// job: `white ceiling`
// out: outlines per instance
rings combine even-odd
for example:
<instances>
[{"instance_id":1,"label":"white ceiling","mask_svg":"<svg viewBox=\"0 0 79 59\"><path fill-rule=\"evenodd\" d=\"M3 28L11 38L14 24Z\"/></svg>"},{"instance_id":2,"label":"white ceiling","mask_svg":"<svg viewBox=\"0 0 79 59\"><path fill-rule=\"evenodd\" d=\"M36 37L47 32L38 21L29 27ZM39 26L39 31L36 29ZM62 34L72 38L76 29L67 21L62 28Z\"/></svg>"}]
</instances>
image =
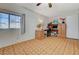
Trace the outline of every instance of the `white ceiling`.
<instances>
[{"instance_id":1,"label":"white ceiling","mask_svg":"<svg viewBox=\"0 0 79 59\"><path fill-rule=\"evenodd\" d=\"M49 8L47 3L44 3L39 6L36 6L36 3L23 3L19 4L16 4L25 8L27 8L33 11L48 17L57 16L61 15L60 16L62 15L63 17L63 15L75 12L79 10L79 3L53 3L52 6L53 4L52 8Z\"/></svg>"},{"instance_id":2,"label":"white ceiling","mask_svg":"<svg viewBox=\"0 0 79 59\"><path fill-rule=\"evenodd\" d=\"M52 16L65 16L65 15L68 15L73 13L74 14L74 13L79 13L79 3L52 3L52 8L49 8L47 3L42 3L40 6L36 6L37 3L13 3L13 4L10 3L10 4L6 4L4 3L4 4L0 4L0 6L4 6L4 5L7 6L8 5L9 7L11 6L13 7L14 6L15 7L15 6L20 6L24 8L32 11L41 14L41 15L47 16L47 17L52 17ZM11 5L9 6L9 5Z\"/></svg>"}]
</instances>

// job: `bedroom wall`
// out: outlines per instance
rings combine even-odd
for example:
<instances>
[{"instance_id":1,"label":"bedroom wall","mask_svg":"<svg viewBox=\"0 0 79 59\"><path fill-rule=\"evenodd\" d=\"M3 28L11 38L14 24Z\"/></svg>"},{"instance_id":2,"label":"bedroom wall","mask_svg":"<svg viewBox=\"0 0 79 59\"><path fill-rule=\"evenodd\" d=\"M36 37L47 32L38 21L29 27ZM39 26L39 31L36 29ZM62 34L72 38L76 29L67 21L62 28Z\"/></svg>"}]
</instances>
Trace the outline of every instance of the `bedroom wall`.
<instances>
[{"instance_id":1,"label":"bedroom wall","mask_svg":"<svg viewBox=\"0 0 79 59\"><path fill-rule=\"evenodd\" d=\"M35 37L35 32L36 26L38 23L39 18L40 19L44 21L44 27L45 29L47 22L48 24L48 17L41 15L30 10L29 9L18 6L17 6L14 4L0 4L0 9L4 9L10 11L17 12L23 14L25 14L25 21L26 25L25 23L25 29L26 33L21 35L20 32L20 30L10 30L12 29L8 30L9 29L5 30L0 30L0 48L3 47L14 44L18 42L25 41L32 39L36 38Z\"/></svg>"},{"instance_id":2,"label":"bedroom wall","mask_svg":"<svg viewBox=\"0 0 79 59\"><path fill-rule=\"evenodd\" d=\"M78 15L78 39L79 37L79 13Z\"/></svg>"},{"instance_id":3,"label":"bedroom wall","mask_svg":"<svg viewBox=\"0 0 79 59\"><path fill-rule=\"evenodd\" d=\"M66 17L67 29L67 33L66 31L67 35L66 33L67 38L70 38L79 39L79 15L77 14L73 14Z\"/></svg>"}]
</instances>

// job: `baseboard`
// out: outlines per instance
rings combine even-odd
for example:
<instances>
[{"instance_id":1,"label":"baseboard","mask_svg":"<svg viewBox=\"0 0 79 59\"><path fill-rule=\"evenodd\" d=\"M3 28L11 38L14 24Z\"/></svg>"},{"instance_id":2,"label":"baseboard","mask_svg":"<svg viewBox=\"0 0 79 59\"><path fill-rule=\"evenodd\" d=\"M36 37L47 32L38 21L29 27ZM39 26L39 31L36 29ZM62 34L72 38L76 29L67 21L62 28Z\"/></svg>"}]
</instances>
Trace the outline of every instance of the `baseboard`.
<instances>
[{"instance_id":1,"label":"baseboard","mask_svg":"<svg viewBox=\"0 0 79 59\"><path fill-rule=\"evenodd\" d=\"M5 45L0 46L0 48L4 48L10 46L20 43L30 40L35 39L33 38L29 39L19 40L15 42L10 43Z\"/></svg>"},{"instance_id":2,"label":"baseboard","mask_svg":"<svg viewBox=\"0 0 79 59\"><path fill-rule=\"evenodd\" d=\"M78 38L73 38L65 37L68 39L79 40Z\"/></svg>"}]
</instances>

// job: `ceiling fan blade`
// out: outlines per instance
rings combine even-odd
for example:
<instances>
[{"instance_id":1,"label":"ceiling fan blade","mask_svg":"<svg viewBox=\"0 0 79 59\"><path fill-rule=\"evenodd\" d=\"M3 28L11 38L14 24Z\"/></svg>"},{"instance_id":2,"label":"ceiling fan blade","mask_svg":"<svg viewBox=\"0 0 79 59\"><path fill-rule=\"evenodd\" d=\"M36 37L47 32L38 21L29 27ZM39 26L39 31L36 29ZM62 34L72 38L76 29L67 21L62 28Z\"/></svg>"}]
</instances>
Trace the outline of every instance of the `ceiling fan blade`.
<instances>
[{"instance_id":1,"label":"ceiling fan blade","mask_svg":"<svg viewBox=\"0 0 79 59\"><path fill-rule=\"evenodd\" d=\"M37 3L36 7L37 6L38 6L42 3Z\"/></svg>"},{"instance_id":2,"label":"ceiling fan blade","mask_svg":"<svg viewBox=\"0 0 79 59\"><path fill-rule=\"evenodd\" d=\"M48 4L51 9L52 5L51 2L50 4L49 2Z\"/></svg>"}]
</instances>

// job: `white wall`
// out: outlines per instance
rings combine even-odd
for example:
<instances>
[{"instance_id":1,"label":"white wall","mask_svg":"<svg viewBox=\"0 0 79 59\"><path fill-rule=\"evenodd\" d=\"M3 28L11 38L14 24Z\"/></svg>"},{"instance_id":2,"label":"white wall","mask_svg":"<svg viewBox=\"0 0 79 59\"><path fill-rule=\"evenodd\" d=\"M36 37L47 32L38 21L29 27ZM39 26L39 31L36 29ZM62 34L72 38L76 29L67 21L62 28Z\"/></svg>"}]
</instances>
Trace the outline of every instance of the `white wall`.
<instances>
[{"instance_id":1,"label":"white wall","mask_svg":"<svg viewBox=\"0 0 79 59\"><path fill-rule=\"evenodd\" d=\"M14 39L18 39L18 35L20 34L19 30L11 29L5 29L7 30L3 29L5 30L0 30L0 47L2 47L6 45L10 44L14 42L16 42L16 40Z\"/></svg>"},{"instance_id":2,"label":"white wall","mask_svg":"<svg viewBox=\"0 0 79 59\"><path fill-rule=\"evenodd\" d=\"M16 12L20 13L25 14L25 22L26 24L25 25L26 33L22 35L21 36L17 30L4 30L2 31L1 29L0 34L0 47L4 47L9 45L14 44L18 42L19 42L32 39L35 38L35 29L38 22L38 20L39 18L43 20L44 20L44 25L45 27L48 21L48 17L46 17L42 15L35 13L29 10L22 7L17 6L14 4L0 4L0 9L6 9L7 10ZM18 36L18 34L19 34L19 35ZM2 36L3 36L3 37L2 38Z\"/></svg>"},{"instance_id":3,"label":"white wall","mask_svg":"<svg viewBox=\"0 0 79 59\"><path fill-rule=\"evenodd\" d=\"M79 39L79 28L78 30L79 26L79 21L78 16L79 18L78 14L73 14L69 16L68 15L66 19L67 27L67 38L70 38Z\"/></svg>"},{"instance_id":4,"label":"white wall","mask_svg":"<svg viewBox=\"0 0 79 59\"><path fill-rule=\"evenodd\" d=\"M79 13L78 15L78 39L79 37Z\"/></svg>"}]
</instances>

